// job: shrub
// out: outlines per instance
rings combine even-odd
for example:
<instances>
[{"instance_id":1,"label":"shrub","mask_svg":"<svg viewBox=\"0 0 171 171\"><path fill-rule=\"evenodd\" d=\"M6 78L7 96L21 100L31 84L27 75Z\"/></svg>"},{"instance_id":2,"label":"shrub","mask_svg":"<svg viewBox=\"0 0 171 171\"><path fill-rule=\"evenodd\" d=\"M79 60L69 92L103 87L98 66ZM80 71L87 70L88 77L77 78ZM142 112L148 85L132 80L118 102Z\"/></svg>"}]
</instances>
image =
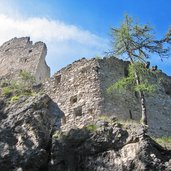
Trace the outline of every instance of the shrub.
<instances>
[{"instance_id":1,"label":"shrub","mask_svg":"<svg viewBox=\"0 0 171 171\"><path fill-rule=\"evenodd\" d=\"M140 122L135 120L130 119L124 120L120 119L116 122L124 126L127 126L132 125L136 126L140 124Z\"/></svg>"},{"instance_id":2,"label":"shrub","mask_svg":"<svg viewBox=\"0 0 171 171\"><path fill-rule=\"evenodd\" d=\"M95 55L95 59L99 60L97 59L103 59L101 57L97 55L96 57Z\"/></svg>"},{"instance_id":3,"label":"shrub","mask_svg":"<svg viewBox=\"0 0 171 171\"><path fill-rule=\"evenodd\" d=\"M20 97L21 96L15 96L17 95L13 96L11 99L11 102L13 102L17 101Z\"/></svg>"},{"instance_id":4,"label":"shrub","mask_svg":"<svg viewBox=\"0 0 171 171\"><path fill-rule=\"evenodd\" d=\"M92 124L85 126L85 129L91 132L95 132L97 130L97 126L93 124Z\"/></svg>"},{"instance_id":5,"label":"shrub","mask_svg":"<svg viewBox=\"0 0 171 171\"><path fill-rule=\"evenodd\" d=\"M30 96L35 95L35 91L34 93L32 87L33 83L35 83L35 78L31 75L32 74L26 71L21 71L18 78L16 79L18 80L9 80L11 81L7 84L8 83L4 84L3 83L4 87L2 87L2 95L8 97L12 97L11 100L11 102L13 102L19 99L19 97L23 95L26 96Z\"/></svg>"},{"instance_id":6,"label":"shrub","mask_svg":"<svg viewBox=\"0 0 171 171\"><path fill-rule=\"evenodd\" d=\"M10 96L12 93L12 89L9 87L3 87L2 90L2 95L6 96Z\"/></svg>"},{"instance_id":7,"label":"shrub","mask_svg":"<svg viewBox=\"0 0 171 171\"><path fill-rule=\"evenodd\" d=\"M102 120L110 123L113 121L106 115L102 115L98 117L98 120Z\"/></svg>"},{"instance_id":8,"label":"shrub","mask_svg":"<svg viewBox=\"0 0 171 171\"><path fill-rule=\"evenodd\" d=\"M157 143L162 144L167 144L167 143L171 144L171 137L167 137L165 136L163 137L153 138Z\"/></svg>"},{"instance_id":9,"label":"shrub","mask_svg":"<svg viewBox=\"0 0 171 171\"><path fill-rule=\"evenodd\" d=\"M35 79L33 75L29 72L24 70L22 70L19 75L24 83L27 83L27 85L30 84L28 85L35 83Z\"/></svg>"}]
</instances>

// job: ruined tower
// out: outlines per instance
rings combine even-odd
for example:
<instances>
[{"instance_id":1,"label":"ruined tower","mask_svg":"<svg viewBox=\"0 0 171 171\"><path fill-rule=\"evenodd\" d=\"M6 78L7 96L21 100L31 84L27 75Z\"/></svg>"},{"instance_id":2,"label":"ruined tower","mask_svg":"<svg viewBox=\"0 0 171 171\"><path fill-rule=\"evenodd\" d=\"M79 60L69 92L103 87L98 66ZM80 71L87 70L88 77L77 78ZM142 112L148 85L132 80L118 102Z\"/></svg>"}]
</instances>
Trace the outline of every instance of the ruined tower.
<instances>
[{"instance_id":1,"label":"ruined tower","mask_svg":"<svg viewBox=\"0 0 171 171\"><path fill-rule=\"evenodd\" d=\"M37 82L41 82L50 77L50 69L47 65L45 61L45 59L47 52L47 48L44 42L37 42L33 44L29 37L23 37L21 38L14 38L4 43L0 48L0 77L13 77L17 74L22 70L25 70L32 73L35 77Z\"/></svg>"}]
</instances>

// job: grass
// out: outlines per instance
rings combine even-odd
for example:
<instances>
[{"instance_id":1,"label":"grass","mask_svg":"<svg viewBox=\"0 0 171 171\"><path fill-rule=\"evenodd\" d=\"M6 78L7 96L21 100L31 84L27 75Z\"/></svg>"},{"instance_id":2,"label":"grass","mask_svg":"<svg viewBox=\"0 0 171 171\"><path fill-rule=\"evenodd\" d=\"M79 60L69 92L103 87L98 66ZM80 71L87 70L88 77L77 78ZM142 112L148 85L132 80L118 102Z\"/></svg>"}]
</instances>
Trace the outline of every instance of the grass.
<instances>
[{"instance_id":1,"label":"grass","mask_svg":"<svg viewBox=\"0 0 171 171\"><path fill-rule=\"evenodd\" d=\"M164 147L171 149L171 137L167 137L166 136L162 137L158 137L158 138L153 137L154 140L159 144Z\"/></svg>"},{"instance_id":2,"label":"grass","mask_svg":"<svg viewBox=\"0 0 171 171\"><path fill-rule=\"evenodd\" d=\"M35 83L35 78L29 72L25 71L21 71L18 78L17 79L13 79L7 82L4 80L5 81L0 81L0 94L8 99L11 104L12 101L12 103L16 101L22 96L35 96L35 94L38 94L32 88L33 83Z\"/></svg>"},{"instance_id":3,"label":"grass","mask_svg":"<svg viewBox=\"0 0 171 171\"><path fill-rule=\"evenodd\" d=\"M55 138L61 137L59 136L63 133L60 131L55 131L55 132L52 137Z\"/></svg>"},{"instance_id":4,"label":"grass","mask_svg":"<svg viewBox=\"0 0 171 171\"><path fill-rule=\"evenodd\" d=\"M105 115L102 115L97 118L100 120L106 121L110 123L111 123L115 122L120 124L124 126L132 125L135 126L140 124L140 122L138 121L129 119L125 120L121 119L117 119L113 121L110 119L111 118Z\"/></svg>"},{"instance_id":5,"label":"grass","mask_svg":"<svg viewBox=\"0 0 171 171\"><path fill-rule=\"evenodd\" d=\"M2 94L3 96L7 96L11 94L12 93L12 89L9 87L3 87L2 90Z\"/></svg>"},{"instance_id":6,"label":"grass","mask_svg":"<svg viewBox=\"0 0 171 171\"><path fill-rule=\"evenodd\" d=\"M98 117L99 120L103 120L109 122L111 122L111 120L108 116L104 115L102 115Z\"/></svg>"},{"instance_id":7,"label":"grass","mask_svg":"<svg viewBox=\"0 0 171 171\"><path fill-rule=\"evenodd\" d=\"M97 130L97 126L93 124L91 124L84 127L84 128L89 131L91 132L95 132Z\"/></svg>"},{"instance_id":8,"label":"grass","mask_svg":"<svg viewBox=\"0 0 171 171\"><path fill-rule=\"evenodd\" d=\"M132 125L134 125L135 126L140 124L141 123L135 120L127 119L128 120L123 120L119 119L118 121L117 119L117 123L119 123L125 126Z\"/></svg>"},{"instance_id":9,"label":"grass","mask_svg":"<svg viewBox=\"0 0 171 171\"><path fill-rule=\"evenodd\" d=\"M20 96L15 96L17 95L14 96L11 98L11 102L15 102L15 101L19 100Z\"/></svg>"}]
</instances>

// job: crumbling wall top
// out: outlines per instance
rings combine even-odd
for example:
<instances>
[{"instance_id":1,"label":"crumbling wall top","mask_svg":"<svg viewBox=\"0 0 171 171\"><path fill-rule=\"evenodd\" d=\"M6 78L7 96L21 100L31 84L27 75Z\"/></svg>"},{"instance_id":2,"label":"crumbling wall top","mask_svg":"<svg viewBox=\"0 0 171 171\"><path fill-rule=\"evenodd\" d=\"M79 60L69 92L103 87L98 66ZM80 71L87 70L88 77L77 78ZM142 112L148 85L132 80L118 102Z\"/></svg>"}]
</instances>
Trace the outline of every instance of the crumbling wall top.
<instances>
[{"instance_id":1,"label":"crumbling wall top","mask_svg":"<svg viewBox=\"0 0 171 171\"><path fill-rule=\"evenodd\" d=\"M33 44L33 43L34 42L30 41L30 37L23 37L21 38L14 38L6 42L1 46L0 47L0 77L5 77L10 75L13 77L17 74L22 70L25 70L31 72L35 77L38 82L42 81L49 77L50 77L50 69L47 65L45 59L47 52L47 48L45 43L41 42L37 42Z\"/></svg>"}]
</instances>

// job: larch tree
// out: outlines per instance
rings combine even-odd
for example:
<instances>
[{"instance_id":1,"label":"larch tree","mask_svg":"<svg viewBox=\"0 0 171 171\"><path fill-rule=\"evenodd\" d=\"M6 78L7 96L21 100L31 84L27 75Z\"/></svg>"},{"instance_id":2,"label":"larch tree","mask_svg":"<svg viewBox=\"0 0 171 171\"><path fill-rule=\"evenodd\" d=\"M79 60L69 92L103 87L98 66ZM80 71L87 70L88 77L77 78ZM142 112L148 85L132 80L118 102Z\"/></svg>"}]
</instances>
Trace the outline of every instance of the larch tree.
<instances>
[{"instance_id":1,"label":"larch tree","mask_svg":"<svg viewBox=\"0 0 171 171\"><path fill-rule=\"evenodd\" d=\"M113 46L112 50L112 54L119 58L121 57L125 57L130 61L129 68L129 73L128 77L123 78L119 80L110 87L109 86L108 91L112 91L114 89L126 88L129 84L134 91L138 92L141 106L141 120L142 124L147 125L147 114L145 98L144 92L149 92L154 90L154 86L149 84L147 80L143 78L143 74L147 69L144 67L147 62L147 61L152 54L155 54L161 58L165 58L169 57L169 50L170 50L168 45L171 43L171 27L168 32L164 37L160 39L156 39L152 28L147 25L141 25L134 21L132 17L126 15L124 20L120 27L118 28L113 28L111 29L112 37L112 46Z\"/></svg>"}]
</instances>

